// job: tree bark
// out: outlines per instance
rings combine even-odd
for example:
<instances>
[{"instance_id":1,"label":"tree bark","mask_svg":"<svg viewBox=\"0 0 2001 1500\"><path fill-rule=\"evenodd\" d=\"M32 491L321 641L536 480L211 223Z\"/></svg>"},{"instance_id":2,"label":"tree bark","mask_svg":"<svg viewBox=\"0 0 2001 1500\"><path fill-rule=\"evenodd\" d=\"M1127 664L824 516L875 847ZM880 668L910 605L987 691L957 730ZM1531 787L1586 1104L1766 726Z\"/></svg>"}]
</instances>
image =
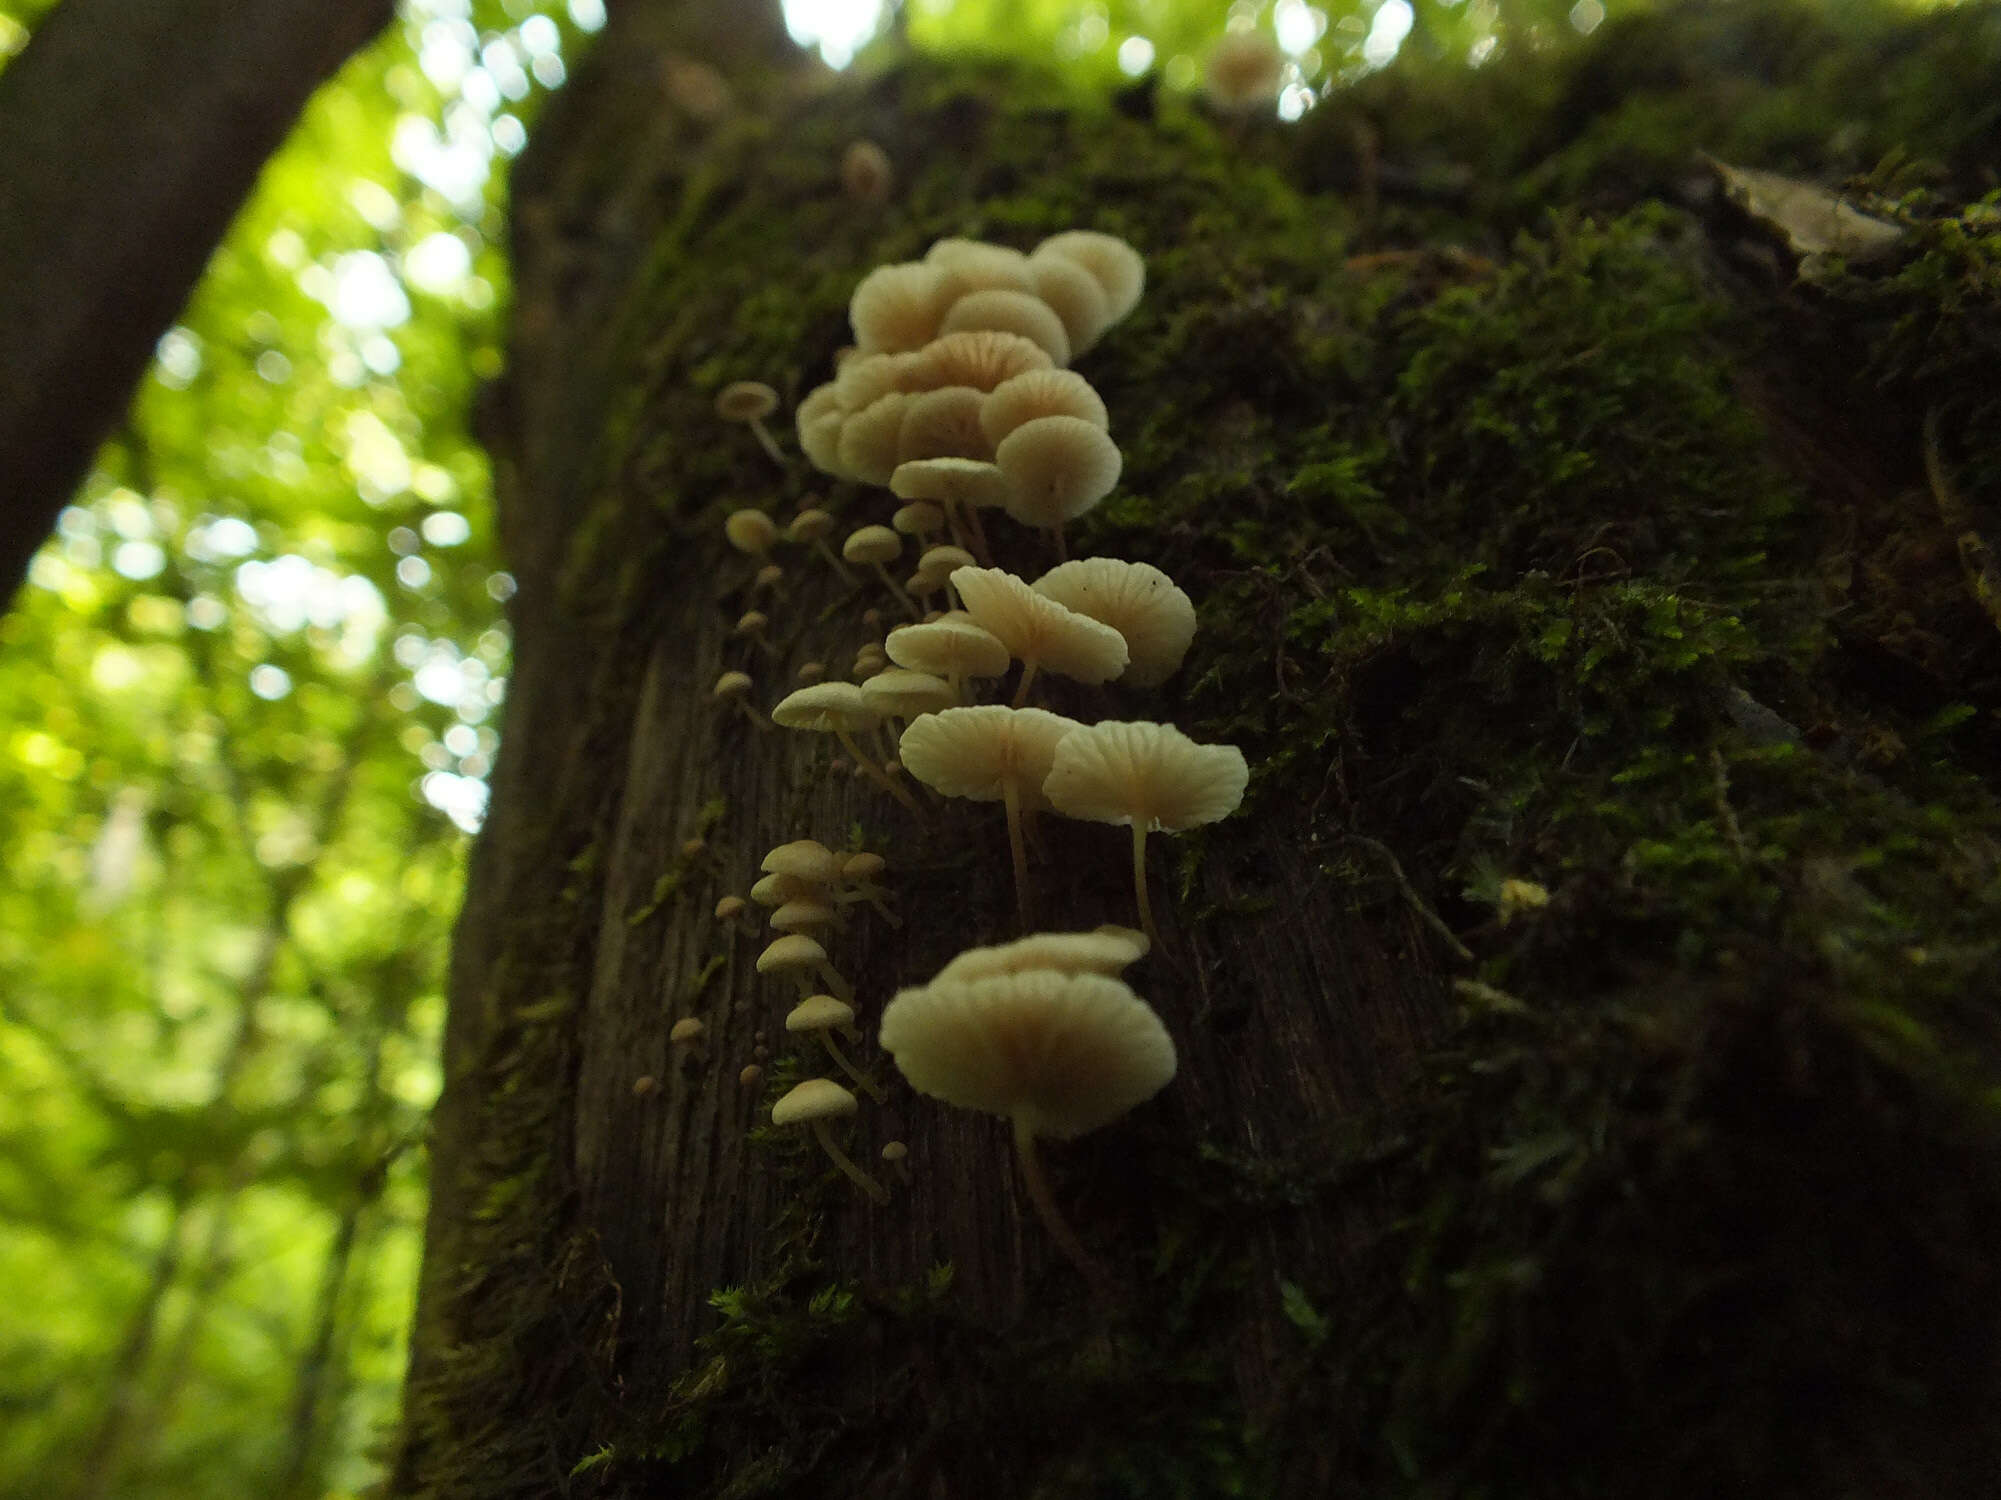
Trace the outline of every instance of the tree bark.
<instances>
[{"instance_id":1,"label":"tree bark","mask_svg":"<svg viewBox=\"0 0 2001 1500\"><path fill-rule=\"evenodd\" d=\"M1996 1147L1996 763L1963 727L2001 706L1996 642L1915 482L1922 380L1873 396L1850 379L1880 328L1838 302L1891 291L1758 281L1682 207L1560 219L1515 242L1509 207L1378 168L1396 128L1367 134L1368 218L1295 148L1351 153L1368 96L1300 136L1211 126L1136 89L1107 112L1026 73L908 65L865 85L810 88L772 45L701 52L735 90L731 108L691 112L682 42L613 30L547 122L515 181L518 302L511 373L483 411L519 593L505 746L456 944L432 1213L395 1494L986 1495L1433 1493L1975 1493L1994 1468ZM1156 718L1246 749L1257 775L1241 815L1153 855L1164 945L1131 973L1176 1038L1179 1076L1127 1120L1046 1155L1055 1196L1119 1293L1096 1301L1034 1219L1001 1123L913 1096L870 1040L860 1056L892 1089L845 1136L852 1156L905 1140L914 1181L880 1209L767 1119L771 1101L818 1065L781 1033L788 997L753 970L761 940L711 915L775 844L806 835L883 852L904 928L856 920L830 945L864 1018L968 945L1013 937L1011 861L994 808L948 803L915 817L831 763L821 737L757 729L709 700L720 671L750 670L769 705L809 660L841 676L884 598L790 554L769 658L731 636L756 566L724 545L724 513L750 503L781 517L819 492L849 526L887 519L887 495L772 463L710 409L723 382L756 377L796 397L831 374L854 281L951 233L1027 245L1071 226L1120 231L1150 257L1142 308L1078 366L1107 399L1126 475L1072 546L1164 566L1203 610L1190 662L1159 695L1050 688L1049 705L1080 718ZM1123 831L1043 820L1039 898L1064 929L1134 920ZM840 153L862 135L887 148L899 185L880 209L842 195ZM1936 677L1882 644L1911 607L1934 629ZM1045 544L1012 534L1000 560L1033 577ZM1954 463L1982 463L1979 431L1951 424ZM682 1016L706 1023L695 1051L667 1042Z\"/></svg>"},{"instance_id":2,"label":"tree bark","mask_svg":"<svg viewBox=\"0 0 2001 1500\"><path fill-rule=\"evenodd\" d=\"M0 608L11 598L60 509L125 406L159 339L182 304L255 178L315 88L390 19L389 0L65 0L36 30L27 48L0 75L0 264L0 568Z\"/></svg>"}]
</instances>

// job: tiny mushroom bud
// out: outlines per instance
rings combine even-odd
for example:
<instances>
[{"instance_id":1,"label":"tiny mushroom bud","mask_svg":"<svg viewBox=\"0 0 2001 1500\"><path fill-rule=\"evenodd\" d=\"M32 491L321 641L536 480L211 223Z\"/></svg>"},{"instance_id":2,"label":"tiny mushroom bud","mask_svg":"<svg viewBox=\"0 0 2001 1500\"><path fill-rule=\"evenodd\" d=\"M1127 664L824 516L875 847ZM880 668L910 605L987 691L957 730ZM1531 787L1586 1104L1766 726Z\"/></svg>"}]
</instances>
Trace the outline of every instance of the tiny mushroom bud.
<instances>
[{"instance_id":1,"label":"tiny mushroom bud","mask_svg":"<svg viewBox=\"0 0 2001 1500\"><path fill-rule=\"evenodd\" d=\"M907 1164L908 1150L903 1142L892 1140L883 1146L880 1153L880 1158L893 1169L905 1185L909 1185L913 1180Z\"/></svg>"},{"instance_id":2,"label":"tiny mushroom bud","mask_svg":"<svg viewBox=\"0 0 2001 1500\"><path fill-rule=\"evenodd\" d=\"M782 596L783 590L784 569L775 563L762 566L753 578L751 593L753 597L768 592Z\"/></svg>"},{"instance_id":3,"label":"tiny mushroom bud","mask_svg":"<svg viewBox=\"0 0 2001 1500\"><path fill-rule=\"evenodd\" d=\"M657 1080L652 1075L642 1075L634 1080L631 1090L635 1097L645 1097L658 1090Z\"/></svg>"},{"instance_id":4,"label":"tiny mushroom bud","mask_svg":"<svg viewBox=\"0 0 2001 1500\"><path fill-rule=\"evenodd\" d=\"M872 525L860 528L850 534L843 545L842 554L850 562L863 563L873 568L882 582L915 619L919 613L909 598L882 565L899 557L903 546L902 538L886 526Z\"/></svg>"},{"instance_id":5,"label":"tiny mushroom bud","mask_svg":"<svg viewBox=\"0 0 2001 1500\"><path fill-rule=\"evenodd\" d=\"M718 921L732 922L746 910L747 903L739 896L729 895L719 899L714 908L714 916Z\"/></svg>"},{"instance_id":6,"label":"tiny mushroom bud","mask_svg":"<svg viewBox=\"0 0 2001 1500\"><path fill-rule=\"evenodd\" d=\"M732 703L743 712L753 725L761 729L769 727L764 717L748 700L747 696L753 686L752 678L741 672L725 672L719 676L712 690L712 699L718 703Z\"/></svg>"},{"instance_id":7,"label":"tiny mushroom bud","mask_svg":"<svg viewBox=\"0 0 2001 1500\"><path fill-rule=\"evenodd\" d=\"M691 1047L700 1040L705 1030L704 1024L697 1018L685 1017L675 1023L669 1033L669 1042L677 1048Z\"/></svg>"},{"instance_id":8,"label":"tiny mushroom bud","mask_svg":"<svg viewBox=\"0 0 2001 1500\"><path fill-rule=\"evenodd\" d=\"M848 146L843 156L840 173L843 187L849 196L868 203L880 203L887 200L893 185L894 173L890 159L880 145L865 139L858 139Z\"/></svg>"},{"instance_id":9,"label":"tiny mushroom bud","mask_svg":"<svg viewBox=\"0 0 2001 1500\"><path fill-rule=\"evenodd\" d=\"M751 640L768 655L777 655L777 648L764 636L769 623L769 617L761 611L751 610L742 614L731 632L734 637Z\"/></svg>"},{"instance_id":10,"label":"tiny mushroom bud","mask_svg":"<svg viewBox=\"0 0 2001 1500\"><path fill-rule=\"evenodd\" d=\"M900 534L917 537L921 545L944 531L946 518L941 507L929 501L914 501L898 509L892 517L891 527Z\"/></svg>"},{"instance_id":11,"label":"tiny mushroom bud","mask_svg":"<svg viewBox=\"0 0 2001 1500\"><path fill-rule=\"evenodd\" d=\"M854 576L834 553L826 540L836 528L834 518L826 511L812 506L800 510L788 525L786 536L789 541L809 543L832 566L844 582L852 586L856 581Z\"/></svg>"},{"instance_id":12,"label":"tiny mushroom bud","mask_svg":"<svg viewBox=\"0 0 2001 1500\"><path fill-rule=\"evenodd\" d=\"M680 855L685 860L693 860L705 853L707 848L706 841L697 835L686 840L681 844Z\"/></svg>"},{"instance_id":13,"label":"tiny mushroom bud","mask_svg":"<svg viewBox=\"0 0 2001 1500\"><path fill-rule=\"evenodd\" d=\"M764 450L781 469L786 468L786 461L765 426L763 419L777 409L778 401L777 392L768 385L753 381L738 381L725 386L717 396L716 411L723 419L747 424Z\"/></svg>"},{"instance_id":14,"label":"tiny mushroom bud","mask_svg":"<svg viewBox=\"0 0 2001 1500\"><path fill-rule=\"evenodd\" d=\"M887 866L881 855L863 852L851 856L843 863L842 888L837 893L837 900L845 903L856 899L867 900L893 929L900 929L903 922L887 908L883 899L885 892L877 881Z\"/></svg>"},{"instance_id":15,"label":"tiny mushroom bud","mask_svg":"<svg viewBox=\"0 0 2001 1500\"><path fill-rule=\"evenodd\" d=\"M828 1120L854 1115L857 1108L855 1097L830 1080L812 1079L797 1085L773 1105L771 1116L774 1125L806 1124L836 1167L878 1204L889 1202L888 1191L861 1169L835 1145L827 1128Z\"/></svg>"},{"instance_id":16,"label":"tiny mushroom bud","mask_svg":"<svg viewBox=\"0 0 2001 1500\"><path fill-rule=\"evenodd\" d=\"M739 1084L744 1087L755 1087L760 1083L763 1077L763 1069L755 1064L750 1064L741 1069L738 1076Z\"/></svg>"},{"instance_id":17,"label":"tiny mushroom bud","mask_svg":"<svg viewBox=\"0 0 2001 1500\"><path fill-rule=\"evenodd\" d=\"M748 508L741 508L730 512L726 519L725 528L727 539L736 550L759 559L761 563L768 560L768 552L778 539L777 525L764 511Z\"/></svg>"},{"instance_id":18,"label":"tiny mushroom bud","mask_svg":"<svg viewBox=\"0 0 2001 1500\"><path fill-rule=\"evenodd\" d=\"M846 1031L851 1037L855 1035L853 1026L854 1012L851 1006L829 995L812 995L804 999L788 1013L785 1023L788 1033L817 1035L835 1064L879 1104L886 1102L886 1095L877 1083L854 1066L830 1034L836 1028Z\"/></svg>"}]
</instances>

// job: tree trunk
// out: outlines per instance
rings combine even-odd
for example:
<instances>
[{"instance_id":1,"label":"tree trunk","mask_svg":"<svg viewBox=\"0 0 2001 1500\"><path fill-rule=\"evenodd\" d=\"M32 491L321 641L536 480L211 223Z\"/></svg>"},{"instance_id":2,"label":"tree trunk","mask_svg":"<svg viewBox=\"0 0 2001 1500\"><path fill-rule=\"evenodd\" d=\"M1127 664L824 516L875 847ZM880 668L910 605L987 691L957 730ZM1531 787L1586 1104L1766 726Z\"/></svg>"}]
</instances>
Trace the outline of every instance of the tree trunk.
<instances>
[{"instance_id":1,"label":"tree trunk","mask_svg":"<svg viewBox=\"0 0 2001 1500\"><path fill-rule=\"evenodd\" d=\"M546 121L514 185L518 303L511 374L483 411L519 593L505 747L457 941L427 1257L395 1494L816 1495L1977 1493L1996 1470L1996 1261L2001 650L1920 463L1928 409L1937 475L1990 504L1995 442L1937 289L1975 261L1937 203L1887 267L1796 281L1768 226L1641 201L1653 182L1592 177L1587 218L1534 176L1599 127L1589 63L1530 121L1485 96L1519 177L1486 183L1439 168L1433 122L1384 79L1289 132L1259 121L1221 132L1141 85L1101 109L1032 74L908 65L869 83L813 87L762 32L702 43L644 32L628 7ZM1118 1290L1097 1301L1033 1217L1002 1124L912 1094L868 1037L859 1056L891 1089L844 1133L852 1156L907 1141L912 1181L878 1209L767 1111L816 1061L781 1031L789 996L753 968L764 939L712 916L776 843L807 836L882 852L903 928L857 919L829 944L870 1030L885 1001L969 945L1015 936L1008 842L993 806L935 802L917 817L832 763L826 737L757 728L709 699L719 672L750 670L768 706L810 660L840 677L888 598L789 551L769 656L730 635L756 567L722 538L734 506L786 515L817 491L848 527L888 519L888 495L773 463L710 406L725 381L762 378L794 400L831 373L858 276L955 233L1027 245L1072 226L1118 231L1149 257L1141 308L1078 366L1107 400L1126 472L1070 545L1165 567L1202 610L1189 663L1158 693L1049 686L1047 704L1080 719L1153 718L1246 750L1255 776L1239 815L1152 854L1163 946L1130 973L1175 1036L1179 1076L1132 1116L1045 1156L1056 1198ZM1134 921L1124 831L1044 818L1036 879L1056 928ZM842 194L841 152L862 136L888 150L898 185L880 208ZM998 536L1002 563L1031 576L1049 566L1044 540ZM1951 56L1976 26L1966 15L1906 34ZM1701 66L1647 86L1704 112ZM1992 319L1995 283L1968 279L1959 317ZM1897 354L1931 307L1927 364ZM707 1031L677 1052L668 1028L690 1015Z\"/></svg>"}]
</instances>

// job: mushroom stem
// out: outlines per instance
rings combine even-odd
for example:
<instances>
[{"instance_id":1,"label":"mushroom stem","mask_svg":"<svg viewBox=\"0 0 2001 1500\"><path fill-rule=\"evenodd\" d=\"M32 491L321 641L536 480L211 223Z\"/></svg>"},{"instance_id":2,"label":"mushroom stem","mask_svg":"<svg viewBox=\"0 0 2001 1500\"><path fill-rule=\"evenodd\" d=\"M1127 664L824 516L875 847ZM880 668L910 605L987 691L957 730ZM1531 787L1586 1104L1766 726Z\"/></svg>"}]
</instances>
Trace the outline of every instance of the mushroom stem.
<instances>
[{"instance_id":1,"label":"mushroom stem","mask_svg":"<svg viewBox=\"0 0 2001 1500\"><path fill-rule=\"evenodd\" d=\"M822 1147L837 1167L879 1205L886 1205L890 1200L889 1192L846 1156L833 1142L824 1121L816 1120L810 1121L811 1129Z\"/></svg>"},{"instance_id":2,"label":"mushroom stem","mask_svg":"<svg viewBox=\"0 0 2001 1500\"><path fill-rule=\"evenodd\" d=\"M970 536L962 524L958 502L947 500L941 502L954 544L970 552L974 549L969 545Z\"/></svg>"},{"instance_id":3,"label":"mushroom stem","mask_svg":"<svg viewBox=\"0 0 2001 1500\"><path fill-rule=\"evenodd\" d=\"M1152 914L1149 898L1146 871L1145 856L1147 821L1137 817L1132 821L1133 843L1133 868L1138 907L1143 929L1156 949L1163 945Z\"/></svg>"},{"instance_id":4,"label":"mushroom stem","mask_svg":"<svg viewBox=\"0 0 2001 1500\"><path fill-rule=\"evenodd\" d=\"M1116 1292L1107 1275L1088 1254L1074 1232L1057 1208L1040 1166L1033 1130L1021 1116L1014 1118L1014 1140L1023 1179L1031 1202L1044 1225L1061 1250L1100 1297L1109 1300Z\"/></svg>"},{"instance_id":5,"label":"mushroom stem","mask_svg":"<svg viewBox=\"0 0 2001 1500\"><path fill-rule=\"evenodd\" d=\"M1025 704L1029 690L1036 676L1040 663L1032 657L1024 661L1023 670L1011 706L1019 708Z\"/></svg>"},{"instance_id":6,"label":"mushroom stem","mask_svg":"<svg viewBox=\"0 0 2001 1500\"><path fill-rule=\"evenodd\" d=\"M990 552L988 540L978 513L978 507L968 505L967 510L968 519L976 545L967 549L975 553L982 566L990 565Z\"/></svg>"},{"instance_id":7,"label":"mushroom stem","mask_svg":"<svg viewBox=\"0 0 2001 1500\"><path fill-rule=\"evenodd\" d=\"M920 621L923 613L903 588L897 583L880 563L871 563L870 565L883 583L903 606L913 621Z\"/></svg>"},{"instance_id":8,"label":"mushroom stem","mask_svg":"<svg viewBox=\"0 0 2001 1500\"><path fill-rule=\"evenodd\" d=\"M1064 534L1062 523L1058 522L1053 529L1053 535L1056 558L1059 564L1068 560Z\"/></svg>"},{"instance_id":9,"label":"mushroom stem","mask_svg":"<svg viewBox=\"0 0 2001 1500\"><path fill-rule=\"evenodd\" d=\"M886 1103L886 1094L875 1080L858 1070L845 1055L828 1032L823 1030L819 1034L826 1049L834 1061L857 1085L880 1105Z\"/></svg>"},{"instance_id":10,"label":"mushroom stem","mask_svg":"<svg viewBox=\"0 0 2001 1500\"><path fill-rule=\"evenodd\" d=\"M737 699L738 707L756 729L763 731L772 728L771 724L759 710L743 699Z\"/></svg>"},{"instance_id":11,"label":"mushroom stem","mask_svg":"<svg viewBox=\"0 0 2001 1500\"><path fill-rule=\"evenodd\" d=\"M841 559L831 548L823 538L815 538L812 545L829 563L846 585L852 588L858 584L858 580Z\"/></svg>"},{"instance_id":12,"label":"mushroom stem","mask_svg":"<svg viewBox=\"0 0 2001 1500\"><path fill-rule=\"evenodd\" d=\"M1032 897L1021 823L1020 794L1014 778L1010 776L1003 778L1002 786L1015 879L1018 913L1023 933L1033 932Z\"/></svg>"},{"instance_id":13,"label":"mushroom stem","mask_svg":"<svg viewBox=\"0 0 2001 1500\"><path fill-rule=\"evenodd\" d=\"M761 418L752 417L748 424L757 441L782 471L788 467L786 458L776 445Z\"/></svg>"},{"instance_id":14,"label":"mushroom stem","mask_svg":"<svg viewBox=\"0 0 2001 1500\"><path fill-rule=\"evenodd\" d=\"M837 729L834 733L853 759L856 767L868 775L913 813L921 813L921 809L912 796L903 788L899 786L871 759L863 754L845 729Z\"/></svg>"}]
</instances>

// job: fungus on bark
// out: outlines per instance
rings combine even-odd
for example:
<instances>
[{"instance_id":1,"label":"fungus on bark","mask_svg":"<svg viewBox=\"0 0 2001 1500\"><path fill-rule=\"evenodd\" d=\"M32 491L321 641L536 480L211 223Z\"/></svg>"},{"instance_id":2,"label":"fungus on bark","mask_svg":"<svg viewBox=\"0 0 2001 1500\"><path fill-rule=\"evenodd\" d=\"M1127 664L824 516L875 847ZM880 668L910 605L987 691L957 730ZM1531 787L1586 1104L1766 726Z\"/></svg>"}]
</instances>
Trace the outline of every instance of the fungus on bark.
<instances>
[{"instance_id":1,"label":"fungus on bark","mask_svg":"<svg viewBox=\"0 0 2001 1500\"><path fill-rule=\"evenodd\" d=\"M715 409L724 420L746 424L762 448L783 471L787 466L785 458L776 445L762 420L776 410L778 405L778 394L771 386L755 381L738 381L724 386L716 398Z\"/></svg>"},{"instance_id":2,"label":"fungus on bark","mask_svg":"<svg viewBox=\"0 0 2001 1500\"><path fill-rule=\"evenodd\" d=\"M1065 556L1063 526L1096 506L1116 485L1122 466L1122 453L1104 430L1085 418L1050 415L1024 422L996 445L994 462L1008 482L1007 511L1017 522L1052 531L1059 560Z\"/></svg>"},{"instance_id":3,"label":"fungus on bark","mask_svg":"<svg viewBox=\"0 0 2001 1500\"><path fill-rule=\"evenodd\" d=\"M951 579L974 621L1002 642L1014 657L1023 662L1023 672L1013 700L1017 707L1024 703L1037 671L1042 667L1092 686L1117 677L1127 664L1127 647L1117 631L1039 594L1012 574L993 568L959 568Z\"/></svg>"},{"instance_id":4,"label":"fungus on bark","mask_svg":"<svg viewBox=\"0 0 2001 1500\"><path fill-rule=\"evenodd\" d=\"M1100 395L1083 377L1067 369L1026 371L999 384L982 400L979 421L988 443L996 446L1025 423L1049 416L1067 416L1085 420L1108 432L1109 413Z\"/></svg>"},{"instance_id":5,"label":"fungus on bark","mask_svg":"<svg viewBox=\"0 0 2001 1500\"><path fill-rule=\"evenodd\" d=\"M787 1014L785 1024L788 1033L816 1036L836 1065L879 1104L886 1103L886 1096L880 1085L857 1068L833 1039L832 1031L838 1027L853 1037L857 1035L852 1025L855 1013L852 1006L830 995L821 994L806 997Z\"/></svg>"},{"instance_id":6,"label":"fungus on bark","mask_svg":"<svg viewBox=\"0 0 2001 1500\"><path fill-rule=\"evenodd\" d=\"M914 813L920 810L908 791L891 781L879 765L863 754L851 735L854 729L872 727L880 718L867 703L859 687L851 683L825 682L795 690L772 709L772 720L781 727L834 734L861 770Z\"/></svg>"},{"instance_id":7,"label":"fungus on bark","mask_svg":"<svg viewBox=\"0 0 2001 1500\"><path fill-rule=\"evenodd\" d=\"M898 665L946 679L960 703L966 697L964 684L967 678L991 679L1004 676L1012 660L1008 646L992 633L972 621L947 618L935 622L900 627L890 632L885 642L885 652Z\"/></svg>"},{"instance_id":8,"label":"fungus on bark","mask_svg":"<svg viewBox=\"0 0 2001 1500\"><path fill-rule=\"evenodd\" d=\"M833 1141L828 1129L828 1120L854 1115L858 1107L855 1098L838 1084L826 1079L812 1079L797 1085L773 1105L771 1116L774 1126L807 1125L834 1165L878 1204L888 1204L889 1191L846 1156Z\"/></svg>"},{"instance_id":9,"label":"fungus on bark","mask_svg":"<svg viewBox=\"0 0 2001 1500\"><path fill-rule=\"evenodd\" d=\"M791 975L803 999L814 993L807 977L809 972L817 975L836 996L847 1001L852 1001L852 989L833 966L823 946L809 936L794 933L776 939L763 950L756 963L757 973Z\"/></svg>"},{"instance_id":10,"label":"fungus on bark","mask_svg":"<svg viewBox=\"0 0 2001 1500\"><path fill-rule=\"evenodd\" d=\"M1037 345L1056 366L1067 365L1071 357L1070 340L1062 320L1051 307L1032 291L988 289L966 293L950 305L939 326L941 335L970 330L994 330L1016 334Z\"/></svg>"},{"instance_id":11,"label":"fungus on bark","mask_svg":"<svg viewBox=\"0 0 2001 1500\"><path fill-rule=\"evenodd\" d=\"M1106 1125L1162 1089L1178 1066L1173 1044L1155 1011L1120 981L1102 974L1033 970L963 982L940 981L899 992L884 1010L879 1040L914 1089L953 1105L1009 1118L1028 1196L1057 1244L1096 1290L1109 1291L1109 1283L1055 1206L1034 1145L1039 1136L1070 1139Z\"/></svg>"},{"instance_id":12,"label":"fungus on bark","mask_svg":"<svg viewBox=\"0 0 2001 1500\"><path fill-rule=\"evenodd\" d=\"M1148 831L1179 832L1226 817L1240 805L1249 773L1242 753L1235 746L1198 744L1173 726L1148 722L1106 722L1081 729L1059 744L1043 792L1054 809L1072 818L1131 826L1134 884L1143 929L1156 945L1160 940L1149 902L1144 850Z\"/></svg>"},{"instance_id":13,"label":"fungus on bark","mask_svg":"<svg viewBox=\"0 0 2001 1500\"><path fill-rule=\"evenodd\" d=\"M1156 687L1174 673L1184 660L1196 630L1196 615L1191 599L1164 572L1150 565L1106 557L1092 557L1062 563L1032 584L1034 591L1116 629L1126 641L1130 660L1119 681L1138 687Z\"/></svg>"}]
</instances>

